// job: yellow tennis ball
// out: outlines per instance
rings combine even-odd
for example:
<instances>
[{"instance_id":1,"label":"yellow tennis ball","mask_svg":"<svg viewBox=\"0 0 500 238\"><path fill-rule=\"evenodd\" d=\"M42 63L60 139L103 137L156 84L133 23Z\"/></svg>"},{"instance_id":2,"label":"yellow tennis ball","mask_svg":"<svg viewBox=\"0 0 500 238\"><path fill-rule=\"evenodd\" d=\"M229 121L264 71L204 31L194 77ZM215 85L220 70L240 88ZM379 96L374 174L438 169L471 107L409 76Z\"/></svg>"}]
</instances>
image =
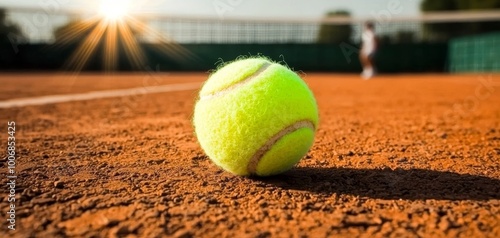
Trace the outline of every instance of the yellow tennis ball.
<instances>
[{"instance_id":1,"label":"yellow tennis ball","mask_svg":"<svg viewBox=\"0 0 500 238\"><path fill-rule=\"evenodd\" d=\"M202 148L214 163L225 170L237 175L250 175L267 176L282 173L292 168L307 152L313 143L316 129L318 125L318 110L314 96L303 80L295 73L286 67L263 58L251 58L242 60L237 60L224 66L211 75L204 85L199 94L199 99L196 104L193 118L196 135Z\"/></svg>"}]
</instances>

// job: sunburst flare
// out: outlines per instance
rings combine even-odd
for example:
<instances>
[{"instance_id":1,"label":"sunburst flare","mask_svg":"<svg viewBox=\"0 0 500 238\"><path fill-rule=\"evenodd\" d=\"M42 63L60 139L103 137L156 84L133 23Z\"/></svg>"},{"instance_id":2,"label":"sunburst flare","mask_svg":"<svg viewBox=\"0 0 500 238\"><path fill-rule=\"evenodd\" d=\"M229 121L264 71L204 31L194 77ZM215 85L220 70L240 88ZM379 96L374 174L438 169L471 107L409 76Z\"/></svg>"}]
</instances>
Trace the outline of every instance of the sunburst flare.
<instances>
[{"instance_id":1,"label":"sunburst flare","mask_svg":"<svg viewBox=\"0 0 500 238\"><path fill-rule=\"evenodd\" d=\"M184 61L197 58L196 56L173 40L169 37L155 30L139 18L130 13L130 10L134 8L129 0L120 1L102 0L99 10L99 14L83 21L75 21L58 37L57 42L61 44L70 44L76 41L80 42L78 46L66 63L66 68L79 72L84 69L95 54L101 49L103 66L106 72L117 70L121 51L124 55L134 70L147 70L147 58L138 39L141 34L152 36L158 41L154 45L159 51L178 61Z\"/></svg>"}]
</instances>

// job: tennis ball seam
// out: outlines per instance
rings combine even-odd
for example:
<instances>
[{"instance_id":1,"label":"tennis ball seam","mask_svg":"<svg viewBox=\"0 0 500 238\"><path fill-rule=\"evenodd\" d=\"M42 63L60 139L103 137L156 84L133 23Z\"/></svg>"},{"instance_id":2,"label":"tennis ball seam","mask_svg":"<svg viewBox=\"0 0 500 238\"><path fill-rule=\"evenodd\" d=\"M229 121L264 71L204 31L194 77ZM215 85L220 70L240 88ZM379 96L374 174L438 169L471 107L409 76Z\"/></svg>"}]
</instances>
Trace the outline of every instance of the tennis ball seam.
<instances>
[{"instance_id":1,"label":"tennis ball seam","mask_svg":"<svg viewBox=\"0 0 500 238\"><path fill-rule=\"evenodd\" d=\"M227 87L215 92L205 95L200 95L200 100L205 100L210 99L215 97L219 97L227 94L231 92L231 91L248 83L259 76L261 74L271 66L272 64L268 62L266 62L256 71L252 74L241 80Z\"/></svg>"},{"instance_id":2,"label":"tennis ball seam","mask_svg":"<svg viewBox=\"0 0 500 238\"><path fill-rule=\"evenodd\" d=\"M308 128L315 131L315 125L313 121L307 120L302 120L294 123L284 128L274 135L264 143L264 145L259 148L249 161L247 168L248 173L253 175L256 174L257 167L260 161L269 150L271 150L275 143L276 143L282 138L287 135L296 131L303 128Z\"/></svg>"}]
</instances>

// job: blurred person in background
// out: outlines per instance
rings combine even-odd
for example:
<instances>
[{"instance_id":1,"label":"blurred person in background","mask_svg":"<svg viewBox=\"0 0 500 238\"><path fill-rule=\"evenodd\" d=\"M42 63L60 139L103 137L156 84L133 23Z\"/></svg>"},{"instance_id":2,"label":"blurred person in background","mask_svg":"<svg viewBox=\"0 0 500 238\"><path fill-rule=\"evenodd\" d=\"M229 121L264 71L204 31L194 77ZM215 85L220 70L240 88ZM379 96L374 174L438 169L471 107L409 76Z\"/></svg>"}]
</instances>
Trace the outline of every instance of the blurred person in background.
<instances>
[{"instance_id":1,"label":"blurred person in background","mask_svg":"<svg viewBox=\"0 0 500 238\"><path fill-rule=\"evenodd\" d=\"M362 74L361 72L361 77L366 80L372 78L375 74L374 57L378 47L378 41L374 29L374 24L371 22L366 22L362 34L362 45L360 53L360 61L362 65L363 69Z\"/></svg>"}]
</instances>

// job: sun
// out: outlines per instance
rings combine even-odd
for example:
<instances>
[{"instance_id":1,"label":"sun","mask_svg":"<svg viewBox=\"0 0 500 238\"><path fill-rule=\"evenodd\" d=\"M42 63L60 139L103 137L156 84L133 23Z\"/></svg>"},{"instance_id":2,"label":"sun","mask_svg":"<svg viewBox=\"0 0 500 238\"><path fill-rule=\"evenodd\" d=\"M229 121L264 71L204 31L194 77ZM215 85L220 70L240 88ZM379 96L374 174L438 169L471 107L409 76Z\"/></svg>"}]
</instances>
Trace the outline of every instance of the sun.
<instances>
[{"instance_id":1,"label":"sun","mask_svg":"<svg viewBox=\"0 0 500 238\"><path fill-rule=\"evenodd\" d=\"M125 0L121 1L111 0L102 0L100 7L100 14L104 17L109 20L117 21L118 20L122 20L129 13L130 9L130 1Z\"/></svg>"}]
</instances>

